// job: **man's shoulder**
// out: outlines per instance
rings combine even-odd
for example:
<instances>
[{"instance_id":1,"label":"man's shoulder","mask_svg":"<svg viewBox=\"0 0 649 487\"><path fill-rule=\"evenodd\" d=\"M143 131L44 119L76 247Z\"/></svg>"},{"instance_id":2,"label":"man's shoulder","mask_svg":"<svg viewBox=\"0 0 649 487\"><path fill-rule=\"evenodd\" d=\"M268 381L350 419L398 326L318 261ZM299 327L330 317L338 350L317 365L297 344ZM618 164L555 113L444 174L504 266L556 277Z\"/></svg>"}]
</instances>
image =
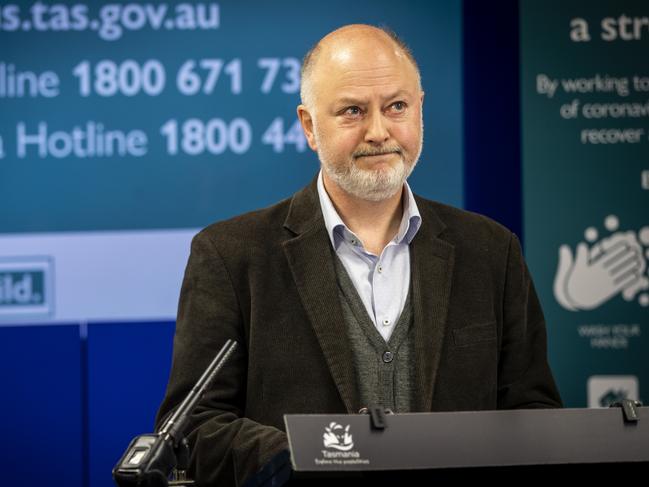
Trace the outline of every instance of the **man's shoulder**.
<instances>
[{"instance_id":1,"label":"man's shoulder","mask_svg":"<svg viewBox=\"0 0 649 487\"><path fill-rule=\"evenodd\" d=\"M467 243L502 242L507 245L512 237L512 233L508 228L496 221L482 214L466 210L439 202L416 196L416 201L423 219L430 218L438 218L444 228L441 233L442 237L454 243L469 244Z\"/></svg>"},{"instance_id":2,"label":"man's shoulder","mask_svg":"<svg viewBox=\"0 0 649 487\"><path fill-rule=\"evenodd\" d=\"M214 222L201 230L194 238L199 239L207 239L216 244L226 242L237 245L243 243L251 244L262 241L270 241L275 237L284 234L283 224L287 216L292 198L288 197L268 207L247 212L227 219Z\"/></svg>"}]
</instances>

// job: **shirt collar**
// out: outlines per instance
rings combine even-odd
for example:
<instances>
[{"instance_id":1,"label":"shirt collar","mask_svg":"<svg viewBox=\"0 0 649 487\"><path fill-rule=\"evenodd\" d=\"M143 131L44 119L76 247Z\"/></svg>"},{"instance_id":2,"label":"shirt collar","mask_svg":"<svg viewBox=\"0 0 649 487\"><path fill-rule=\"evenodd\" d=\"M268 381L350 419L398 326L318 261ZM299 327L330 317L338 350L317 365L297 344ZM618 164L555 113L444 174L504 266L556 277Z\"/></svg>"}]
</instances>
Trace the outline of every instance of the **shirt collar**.
<instances>
[{"instance_id":1,"label":"shirt collar","mask_svg":"<svg viewBox=\"0 0 649 487\"><path fill-rule=\"evenodd\" d=\"M354 233L349 230L340 217L324 187L322 170L318 173L317 187L320 204L327 232L331 241L333 248L337 249L346 234L358 238ZM404 206L402 218L398 231L393 241L398 244L402 243L409 244L417 233L421 225L421 216L412 192L407 182L404 182L406 196L404 200Z\"/></svg>"}]
</instances>

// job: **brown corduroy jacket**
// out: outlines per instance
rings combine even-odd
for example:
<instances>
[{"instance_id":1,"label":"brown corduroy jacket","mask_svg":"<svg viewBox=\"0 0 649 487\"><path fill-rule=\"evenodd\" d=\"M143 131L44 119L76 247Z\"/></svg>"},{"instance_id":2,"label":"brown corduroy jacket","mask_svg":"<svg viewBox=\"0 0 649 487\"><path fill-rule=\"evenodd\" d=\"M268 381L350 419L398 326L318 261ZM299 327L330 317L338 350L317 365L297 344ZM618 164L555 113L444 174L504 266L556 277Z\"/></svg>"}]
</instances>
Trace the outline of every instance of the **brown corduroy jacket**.
<instances>
[{"instance_id":1,"label":"brown corduroy jacket","mask_svg":"<svg viewBox=\"0 0 649 487\"><path fill-rule=\"evenodd\" d=\"M157 425L180 403L228 337L237 340L240 345L197 408L187 433L192 449L192 476L202 485L240 485L274 455L287 447L282 415L293 413L357 413L361 406L346 329L340 305L330 247L314 180L309 186L277 205L209 226L194 238L181 292L171 374L165 398L158 413ZM545 321L516 236L502 226L482 216L416 197L423 223L410 245L415 350L413 368L417 391L414 412L520 408L561 407L561 401L547 361Z\"/></svg>"}]
</instances>

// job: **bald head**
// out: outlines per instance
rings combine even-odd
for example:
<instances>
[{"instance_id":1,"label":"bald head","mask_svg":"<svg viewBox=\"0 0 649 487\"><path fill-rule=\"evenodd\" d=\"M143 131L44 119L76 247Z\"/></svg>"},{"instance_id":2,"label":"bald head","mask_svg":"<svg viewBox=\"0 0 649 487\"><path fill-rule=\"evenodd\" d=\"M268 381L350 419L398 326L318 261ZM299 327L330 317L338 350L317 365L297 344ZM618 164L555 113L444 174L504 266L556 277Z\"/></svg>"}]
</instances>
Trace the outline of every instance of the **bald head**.
<instances>
[{"instance_id":1,"label":"bald head","mask_svg":"<svg viewBox=\"0 0 649 487\"><path fill-rule=\"evenodd\" d=\"M413 69L421 90L420 74L416 61L407 45L393 32L387 29L363 24L352 24L340 28L326 35L305 55L302 66L300 91L302 103L307 107L314 109L314 99L316 95L321 72L330 73L332 68L357 65L360 59L368 63L398 63L407 65L409 69Z\"/></svg>"}]
</instances>

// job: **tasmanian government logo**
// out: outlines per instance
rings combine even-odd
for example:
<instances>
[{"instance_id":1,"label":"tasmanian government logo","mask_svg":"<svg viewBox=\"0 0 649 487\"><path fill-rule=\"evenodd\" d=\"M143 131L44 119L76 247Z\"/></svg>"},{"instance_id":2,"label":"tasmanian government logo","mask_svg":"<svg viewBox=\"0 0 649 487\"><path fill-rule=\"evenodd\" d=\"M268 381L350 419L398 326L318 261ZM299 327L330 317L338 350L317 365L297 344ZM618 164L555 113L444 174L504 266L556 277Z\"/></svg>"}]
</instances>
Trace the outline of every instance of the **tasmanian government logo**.
<instances>
[{"instance_id":1,"label":"tasmanian government logo","mask_svg":"<svg viewBox=\"0 0 649 487\"><path fill-rule=\"evenodd\" d=\"M48 257L37 257L27 258L22 257L18 258L0 258L0 323L52 314L53 307L53 299L52 280L53 266L52 259Z\"/></svg>"},{"instance_id":2,"label":"tasmanian government logo","mask_svg":"<svg viewBox=\"0 0 649 487\"><path fill-rule=\"evenodd\" d=\"M354 444L352 435L350 431L350 425L343 426L335 422L332 422L324 428L323 443L322 458L315 458L315 464L323 466L340 466L369 465L370 461L361 457L360 453L354 449Z\"/></svg>"},{"instance_id":3,"label":"tasmanian government logo","mask_svg":"<svg viewBox=\"0 0 649 487\"><path fill-rule=\"evenodd\" d=\"M325 448L331 448L340 451L349 451L354 447L352 436L349 432L350 424L343 428L343 426L332 421L328 427L325 427L325 432L323 436L323 440Z\"/></svg>"}]
</instances>

